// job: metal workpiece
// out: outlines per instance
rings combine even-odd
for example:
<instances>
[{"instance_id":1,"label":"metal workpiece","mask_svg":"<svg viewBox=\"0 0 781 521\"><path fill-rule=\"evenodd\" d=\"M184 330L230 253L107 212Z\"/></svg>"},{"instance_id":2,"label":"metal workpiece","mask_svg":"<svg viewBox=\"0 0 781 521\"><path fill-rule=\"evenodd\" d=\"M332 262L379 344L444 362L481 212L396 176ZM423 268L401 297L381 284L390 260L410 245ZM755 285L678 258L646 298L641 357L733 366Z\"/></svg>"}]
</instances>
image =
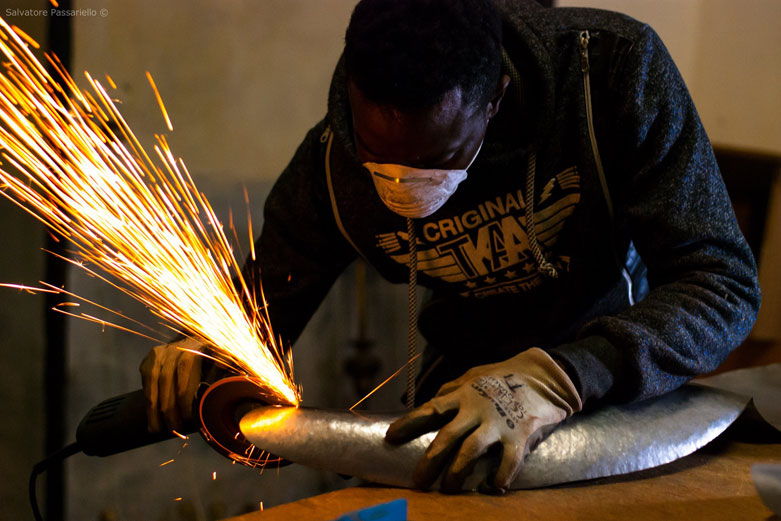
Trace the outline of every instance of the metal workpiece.
<instances>
[{"instance_id":1,"label":"metal workpiece","mask_svg":"<svg viewBox=\"0 0 781 521\"><path fill-rule=\"evenodd\" d=\"M764 421L781 431L781 394L781 362L762 366L734 370L708 377L695 379L695 383L730 391L751 397L757 412Z\"/></svg>"},{"instance_id":2,"label":"metal workpiece","mask_svg":"<svg viewBox=\"0 0 781 521\"><path fill-rule=\"evenodd\" d=\"M749 399L727 391L694 385L688 385L663 396L628 405L606 407L593 412L577 414L563 423L531 452L511 489L531 488L629 473L668 463L693 452L718 436L738 417ZM384 440L387 428L400 414L370 414L302 408L262 406L252 409L240 418L239 429L249 442L290 461L314 468L357 477L381 484L412 488L415 465L437 433L432 432L401 446L392 446ZM482 459L464 485L467 490L476 489L498 462Z\"/></svg>"},{"instance_id":3,"label":"metal workpiece","mask_svg":"<svg viewBox=\"0 0 781 521\"><path fill-rule=\"evenodd\" d=\"M240 421L239 427L245 438L257 446L272 452L271 447L279 447L289 456L281 456L288 460L314 468L356 477L383 484L410 488L414 487L412 476L418 459L424 452L436 434L428 433L404 445L396 446L387 443L384 439L388 426L401 414L357 414L346 411L333 411L309 408L277 407L262 407L246 413Z\"/></svg>"},{"instance_id":4,"label":"metal workpiece","mask_svg":"<svg viewBox=\"0 0 781 521\"><path fill-rule=\"evenodd\" d=\"M624 474L651 468L668 463L694 452L714 439L736 420L748 403L747 397L726 391L693 385L686 385L665 395L636 403L603 408L588 414L576 415L562 424L529 455L521 472L513 483L513 488L530 488Z\"/></svg>"}]
</instances>

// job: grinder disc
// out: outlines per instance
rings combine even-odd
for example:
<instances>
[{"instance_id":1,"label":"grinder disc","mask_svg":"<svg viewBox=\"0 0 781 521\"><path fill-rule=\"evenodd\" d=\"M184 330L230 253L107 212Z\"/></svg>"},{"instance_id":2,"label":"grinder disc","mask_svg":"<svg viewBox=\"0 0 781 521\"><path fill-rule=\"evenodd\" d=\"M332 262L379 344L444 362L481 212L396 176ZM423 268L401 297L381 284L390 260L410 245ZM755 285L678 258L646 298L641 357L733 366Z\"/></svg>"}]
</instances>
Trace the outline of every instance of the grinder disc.
<instances>
[{"instance_id":1,"label":"grinder disc","mask_svg":"<svg viewBox=\"0 0 781 521\"><path fill-rule=\"evenodd\" d=\"M233 376L219 380L207 388L200 400L198 411L201 426L200 431L205 441L221 454L241 464L252 467L263 467L267 465L285 466L289 462L258 447L244 437L239 427L239 421L244 414L250 410L262 406L276 405L269 400L268 393L244 376Z\"/></svg>"}]
</instances>

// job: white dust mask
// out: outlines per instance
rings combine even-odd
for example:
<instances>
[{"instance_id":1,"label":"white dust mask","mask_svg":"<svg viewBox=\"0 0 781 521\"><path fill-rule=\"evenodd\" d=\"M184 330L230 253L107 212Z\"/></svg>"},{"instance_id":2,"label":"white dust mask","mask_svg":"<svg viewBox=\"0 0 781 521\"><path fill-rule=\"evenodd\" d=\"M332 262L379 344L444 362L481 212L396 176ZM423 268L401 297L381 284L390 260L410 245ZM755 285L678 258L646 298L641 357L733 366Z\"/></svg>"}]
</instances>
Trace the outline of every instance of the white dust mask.
<instances>
[{"instance_id":1,"label":"white dust mask","mask_svg":"<svg viewBox=\"0 0 781 521\"><path fill-rule=\"evenodd\" d=\"M466 168L458 170L428 169L419 169L402 165L387 163L380 164L368 162L362 165L370 171L376 189L383 202L390 210L404 217L415 218L427 217L443 206L456 190L458 186L467 176L467 171L479 153L482 146L482 142Z\"/></svg>"}]
</instances>

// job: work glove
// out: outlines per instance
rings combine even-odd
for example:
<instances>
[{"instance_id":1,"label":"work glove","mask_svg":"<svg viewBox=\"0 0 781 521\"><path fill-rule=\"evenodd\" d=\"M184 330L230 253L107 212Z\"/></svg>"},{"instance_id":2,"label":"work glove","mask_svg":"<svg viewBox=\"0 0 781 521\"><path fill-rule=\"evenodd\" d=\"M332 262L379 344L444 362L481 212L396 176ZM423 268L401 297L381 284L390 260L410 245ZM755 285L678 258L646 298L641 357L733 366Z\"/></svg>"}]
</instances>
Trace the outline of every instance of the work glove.
<instances>
[{"instance_id":1,"label":"work glove","mask_svg":"<svg viewBox=\"0 0 781 521\"><path fill-rule=\"evenodd\" d=\"M565 371L544 351L538 348L531 348L504 362L474 367L457 379L443 385L433 399L392 423L386 434L386 440L393 444L402 444L433 430L440 430L418 463L413 477L416 487L428 489L449 464L440 484L443 492L458 492L479 458L487 453L492 447L501 446L501 461L496 471L488 479L484 491L502 493L509 487L520 470L525 457L541 438L551 432L556 425L582 408L580 396Z\"/></svg>"},{"instance_id":2,"label":"work glove","mask_svg":"<svg viewBox=\"0 0 781 521\"><path fill-rule=\"evenodd\" d=\"M151 433L181 429L184 423L192 420L192 405L202 377L203 356L191 352L186 350L203 351L204 343L192 337L157 346L150 350L140 365L143 386L147 404L147 412L148 428Z\"/></svg>"}]
</instances>

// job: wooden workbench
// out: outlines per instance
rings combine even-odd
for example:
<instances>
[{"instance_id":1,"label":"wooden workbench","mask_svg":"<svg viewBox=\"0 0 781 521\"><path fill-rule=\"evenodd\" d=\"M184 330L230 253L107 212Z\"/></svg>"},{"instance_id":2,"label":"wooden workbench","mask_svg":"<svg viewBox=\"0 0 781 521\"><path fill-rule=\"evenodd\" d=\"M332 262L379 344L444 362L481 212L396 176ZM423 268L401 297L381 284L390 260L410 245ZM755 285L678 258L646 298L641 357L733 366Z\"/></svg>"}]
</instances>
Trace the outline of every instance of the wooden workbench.
<instances>
[{"instance_id":1,"label":"wooden workbench","mask_svg":"<svg viewBox=\"0 0 781 521\"><path fill-rule=\"evenodd\" d=\"M748 432L731 429L711 444L690 456L664 466L628 475L542 489L512 492L500 497L475 494L452 495L376 486L355 487L321 495L234 518L231 521L324 521L333 519L344 513L399 498L406 498L408 502L408 517L409 521L494 519L501 520L571 520L586 521L637 520L735 521L742 520L781 521L760 501L750 475L750 465L760 462L781 463L781 434L774 431L759 437Z\"/></svg>"}]
</instances>

